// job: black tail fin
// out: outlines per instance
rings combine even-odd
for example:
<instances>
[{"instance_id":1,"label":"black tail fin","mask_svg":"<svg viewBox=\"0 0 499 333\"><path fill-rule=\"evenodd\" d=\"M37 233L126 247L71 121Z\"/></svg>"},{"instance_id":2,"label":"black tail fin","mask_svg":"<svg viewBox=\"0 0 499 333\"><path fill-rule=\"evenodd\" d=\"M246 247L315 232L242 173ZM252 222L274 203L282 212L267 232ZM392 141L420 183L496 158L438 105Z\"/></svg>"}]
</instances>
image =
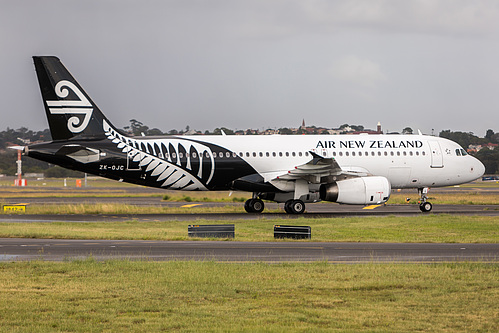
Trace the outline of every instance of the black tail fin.
<instances>
[{"instance_id":1,"label":"black tail fin","mask_svg":"<svg viewBox=\"0 0 499 333\"><path fill-rule=\"evenodd\" d=\"M34 63L53 141L54 140L67 140L75 137L92 139L105 137L105 132L103 128L103 122L105 121L112 126L96 105L60 61L57 57L49 56L33 56Z\"/></svg>"}]
</instances>

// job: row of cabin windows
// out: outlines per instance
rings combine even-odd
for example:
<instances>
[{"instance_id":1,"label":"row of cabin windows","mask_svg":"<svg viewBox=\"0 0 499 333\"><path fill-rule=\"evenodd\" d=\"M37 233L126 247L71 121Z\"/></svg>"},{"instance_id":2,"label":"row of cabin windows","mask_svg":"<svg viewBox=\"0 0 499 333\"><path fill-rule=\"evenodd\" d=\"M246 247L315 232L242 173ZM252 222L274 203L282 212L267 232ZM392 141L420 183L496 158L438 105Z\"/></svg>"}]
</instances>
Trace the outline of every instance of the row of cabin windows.
<instances>
[{"instance_id":1,"label":"row of cabin windows","mask_svg":"<svg viewBox=\"0 0 499 333\"><path fill-rule=\"evenodd\" d=\"M392 151L389 153L386 151L383 152L379 151L377 153L373 151L369 152L358 152L358 154L355 153L357 152L351 152L351 153L347 151L348 152L342 153L344 152L337 152L339 153L334 152L332 153L333 157L340 156L359 156L359 157L372 155L371 156L403 156L420 156L420 152L418 151L415 152L411 151L408 152L406 151L401 152L399 151L396 152ZM425 151L422 151L421 153L422 157L426 155ZM323 154L325 156L326 156L324 152Z\"/></svg>"},{"instance_id":2,"label":"row of cabin windows","mask_svg":"<svg viewBox=\"0 0 499 333\"><path fill-rule=\"evenodd\" d=\"M249 153L251 152L246 152L245 155L247 157L253 156L254 157L258 157L256 156L263 157L278 157L276 156L283 157L290 157L288 156L296 157L296 156L300 157L304 156L308 156L310 154L307 152L271 152L273 153L268 152L262 153L264 152L255 152ZM239 155L240 157L244 157L244 156L243 152L240 152Z\"/></svg>"},{"instance_id":3,"label":"row of cabin windows","mask_svg":"<svg viewBox=\"0 0 499 333\"><path fill-rule=\"evenodd\" d=\"M409 156L426 156L425 150L420 153L419 151L401 151L403 152L398 151L396 152L392 151L389 153L386 151L383 152L379 151L377 153L373 151L369 152L338 152L333 151L332 154L333 157L340 156L354 156L352 157L359 156L359 157L366 156ZM250 152L239 152L239 157L265 157L296 157L309 156L309 152ZM213 155L214 158L224 158L237 157L237 153L224 152L214 152ZM178 155L179 159L184 157L184 153L179 153ZM210 154L207 152L205 152L205 157L210 159ZM196 153L192 153L192 157L193 158L197 158L198 154ZM172 152L172 158L177 158L177 154ZM185 155L188 159L191 155L191 154L187 153ZM322 152L323 156L326 157L328 153ZM164 158L169 158L168 152Z\"/></svg>"}]
</instances>

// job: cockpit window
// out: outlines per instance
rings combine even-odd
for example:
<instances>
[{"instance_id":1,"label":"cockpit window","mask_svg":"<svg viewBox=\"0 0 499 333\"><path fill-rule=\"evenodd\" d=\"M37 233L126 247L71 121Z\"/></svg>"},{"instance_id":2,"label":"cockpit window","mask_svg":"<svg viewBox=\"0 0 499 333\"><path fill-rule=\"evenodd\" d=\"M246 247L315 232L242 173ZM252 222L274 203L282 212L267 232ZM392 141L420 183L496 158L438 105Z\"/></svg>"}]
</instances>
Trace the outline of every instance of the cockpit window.
<instances>
[{"instance_id":1,"label":"cockpit window","mask_svg":"<svg viewBox=\"0 0 499 333\"><path fill-rule=\"evenodd\" d=\"M459 156L461 156L461 152L460 149L456 149L455 152L456 150L456 155Z\"/></svg>"},{"instance_id":2,"label":"cockpit window","mask_svg":"<svg viewBox=\"0 0 499 333\"><path fill-rule=\"evenodd\" d=\"M457 156L464 156L468 155L466 151L464 149L460 148L459 148L455 150Z\"/></svg>"},{"instance_id":3,"label":"cockpit window","mask_svg":"<svg viewBox=\"0 0 499 333\"><path fill-rule=\"evenodd\" d=\"M462 156L466 156L467 154L467 152L463 149L461 149Z\"/></svg>"}]
</instances>

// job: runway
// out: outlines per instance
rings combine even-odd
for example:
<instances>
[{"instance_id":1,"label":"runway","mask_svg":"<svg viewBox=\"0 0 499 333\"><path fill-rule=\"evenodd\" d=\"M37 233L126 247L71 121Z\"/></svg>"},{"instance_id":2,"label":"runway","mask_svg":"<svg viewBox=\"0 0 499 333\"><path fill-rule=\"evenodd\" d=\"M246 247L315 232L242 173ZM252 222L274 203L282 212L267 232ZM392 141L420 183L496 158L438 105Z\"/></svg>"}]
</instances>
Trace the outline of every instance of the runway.
<instances>
[{"instance_id":1,"label":"runway","mask_svg":"<svg viewBox=\"0 0 499 333\"><path fill-rule=\"evenodd\" d=\"M181 241L77 240L25 239L4 238L0 240L0 261L9 261L38 260L55 261L82 259L91 257L97 260L119 259L161 261L176 260L211 260L219 262L303 262L326 261L332 263L367 263L403 262L414 263L450 262L497 262L499 255L499 244L453 244L417 243L329 243L307 242L232 242L210 241Z\"/></svg>"}]
</instances>

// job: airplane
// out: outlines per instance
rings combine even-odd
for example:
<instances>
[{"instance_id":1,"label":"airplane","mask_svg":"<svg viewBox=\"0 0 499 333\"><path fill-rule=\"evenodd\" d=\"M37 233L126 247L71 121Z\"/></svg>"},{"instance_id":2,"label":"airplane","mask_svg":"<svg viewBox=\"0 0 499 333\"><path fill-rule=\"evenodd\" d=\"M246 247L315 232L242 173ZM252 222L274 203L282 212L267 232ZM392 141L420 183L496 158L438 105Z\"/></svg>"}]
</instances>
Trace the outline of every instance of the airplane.
<instances>
[{"instance_id":1,"label":"airplane","mask_svg":"<svg viewBox=\"0 0 499 333\"><path fill-rule=\"evenodd\" d=\"M291 215L305 213L305 204L322 201L359 205L385 204L389 199L392 189L414 188L419 190L421 212L433 210L427 194L429 188L456 185L472 181L482 176L485 170L483 164L454 142L443 138L424 135L398 135L380 134L292 136L288 135L250 136L207 135L191 136L134 137L123 133L109 121L57 57L51 56L34 56L33 60L53 141L34 144L22 148L24 155L66 168L120 181L164 189L187 191L232 190L253 192L243 206L248 213L261 213L264 209L264 200L284 203L284 210Z\"/></svg>"}]
</instances>

